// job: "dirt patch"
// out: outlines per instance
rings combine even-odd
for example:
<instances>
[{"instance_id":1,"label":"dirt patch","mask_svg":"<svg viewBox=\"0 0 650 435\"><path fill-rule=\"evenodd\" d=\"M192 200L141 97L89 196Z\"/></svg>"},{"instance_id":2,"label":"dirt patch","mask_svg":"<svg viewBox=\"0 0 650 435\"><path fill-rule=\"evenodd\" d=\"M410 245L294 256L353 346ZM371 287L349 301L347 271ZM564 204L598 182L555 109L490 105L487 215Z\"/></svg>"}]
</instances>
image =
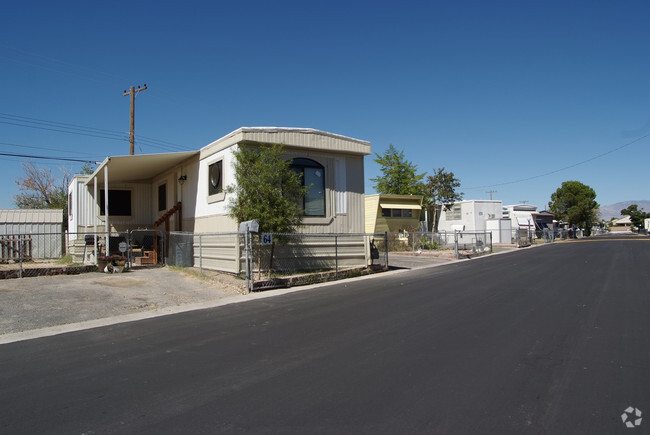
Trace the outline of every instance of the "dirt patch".
<instances>
[{"instance_id":1,"label":"dirt patch","mask_svg":"<svg viewBox=\"0 0 650 435\"><path fill-rule=\"evenodd\" d=\"M111 274L95 272L70 275L39 276L16 279L0 280L0 335L4 334L111 317L137 312L176 307L191 304L213 303L220 299L235 296L241 293L240 287L233 284L234 276L222 277L216 276L211 279L203 279L166 268L133 269L123 273Z\"/></svg>"}]
</instances>

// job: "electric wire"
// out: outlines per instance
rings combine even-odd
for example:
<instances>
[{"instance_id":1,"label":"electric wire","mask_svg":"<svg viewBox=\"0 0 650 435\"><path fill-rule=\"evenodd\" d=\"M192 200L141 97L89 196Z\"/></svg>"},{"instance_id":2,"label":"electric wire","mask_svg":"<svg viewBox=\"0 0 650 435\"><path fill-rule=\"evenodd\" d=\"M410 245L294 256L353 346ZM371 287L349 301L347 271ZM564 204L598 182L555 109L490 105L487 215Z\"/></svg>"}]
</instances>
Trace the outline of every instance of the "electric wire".
<instances>
[{"instance_id":1,"label":"electric wire","mask_svg":"<svg viewBox=\"0 0 650 435\"><path fill-rule=\"evenodd\" d=\"M23 148L37 149L41 150L59 152L70 152L70 151L52 148L27 145L21 144L17 144L4 142L0 142L0 145L4 145L9 146ZM75 154L85 155L92 156L96 156L97 154L82 152L75 151Z\"/></svg>"},{"instance_id":2,"label":"electric wire","mask_svg":"<svg viewBox=\"0 0 650 435\"><path fill-rule=\"evenodd\" d=\"M465 190L470 190L488 188L515 184L540 178L570 169L592 161L613 153L640 141L646 138L650 137L650 132L649 134L644 135L613 149L578 162L555 170L521 179L501 183L472 187L461 187Z\"/></svg>"},{"instance_id":3,"label":"electric wire","mask_svg":"<svg viewBox=\"0 0 650 435\"><path fill-rule=\"evenodd\" d=\"M85 136L118 141L128 141L129 137L128 133L112 130L90 127L74 124L52 121L29 117L4 113L0 113L0 123L22 127ZM185 146L171 142L152 138L144 136L137 135L136 138L143 146L170 151L185 151L190 150L190 147Z\"/></svg>"},{"instance_id":4,"label":"electric wire","mask_svg":"<svg viewBox=\"0 0 650 435\"><path fill-rule=\"evenodd\" d=\"M95 161L78 159L73 158L57 157L45 156L29 155L9 153L4 153L0 152L0 156L15 157L35 159L53 160L62 161L76 162L83 163L90 163L95 164Z\"/></svg>"}]
</instances>

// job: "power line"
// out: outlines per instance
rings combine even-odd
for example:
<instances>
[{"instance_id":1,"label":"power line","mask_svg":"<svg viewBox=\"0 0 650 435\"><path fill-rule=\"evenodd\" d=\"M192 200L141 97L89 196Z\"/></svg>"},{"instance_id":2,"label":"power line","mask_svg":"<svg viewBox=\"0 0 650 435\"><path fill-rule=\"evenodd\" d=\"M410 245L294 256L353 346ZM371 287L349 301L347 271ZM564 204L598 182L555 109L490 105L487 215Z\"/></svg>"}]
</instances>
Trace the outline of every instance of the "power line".
<instances>
[{"instance_id":1,"label":"power line","mask_svg":"<svg viewBox=\"0 0 650 435\"><path fill-rule=\"evenodd\" d=\"M37 118L23 116L3 113L0 113L0 118L35 124L40 125L46 125L64 128L68 128L85 131L106 133L111 134L124 134L123 132L119 131L103 129L79 125L75 124L52 121L45 120Z\"/></svg>"},{"instance_id":2,"label":"power line","mask_svg":"<svg viewBox=\"0 0 650 435\"><path fill-rule=\"evenodd\" d=\"M463 189L468 190L487 188L495 187L519 183L543 177L576 167L613 153L631 145L644 139L650 137L650 133L642 136L620 146L606 152L597 155L585 160L552 171L529 177L508 182L487 185L472 187L463 187Z\"/></svg>"},{"instance_id":3,"label":"power line","mask_svg":"<svg viewBox=\"0 0 650 435\"><path fill-rule=\"evenodd\" d=\"M46 120L35 118L3 113L0 114L0 123L22 127L85 136L120 141L128 141L127 134L119 131L90 127L74 124ZM138 140L141 144L153 148L157 148L169 151L185 151L190 149L190 147L144 136L138 136Z\"/></svg>"},{"instance_id":4,"label":"power line","mask_svg":"<svg viewBox=\"0 0 650 435\"><path fill-rule=\"evenodd\" d=\"M72 158L56 157L41 156L29 155L18 154L8 153L4 153L0 152L0 156L27 158L40 159L49 160L68 161L72 162L87 163L97 164L96 161L76 159Z\"/></svg>"},{"instance_id":5,"label":"power line","mask_svg":"<svg viewBox=\"0 0 650 435\"><path fill-rule=\"evenodd\" d=\"M13 146L11 147L27 148L43 150L50 151L59 152L63 152L65 151L64 150L52 148L44 147L33 146L21 144L17 144L4 142L0 142L0 145ZM96 156L97 154L88 153L75 151L76 155L77 154L92 156ZM69 152L70 151L66 151L64 152Z\"/></svg>"}]
</instances>

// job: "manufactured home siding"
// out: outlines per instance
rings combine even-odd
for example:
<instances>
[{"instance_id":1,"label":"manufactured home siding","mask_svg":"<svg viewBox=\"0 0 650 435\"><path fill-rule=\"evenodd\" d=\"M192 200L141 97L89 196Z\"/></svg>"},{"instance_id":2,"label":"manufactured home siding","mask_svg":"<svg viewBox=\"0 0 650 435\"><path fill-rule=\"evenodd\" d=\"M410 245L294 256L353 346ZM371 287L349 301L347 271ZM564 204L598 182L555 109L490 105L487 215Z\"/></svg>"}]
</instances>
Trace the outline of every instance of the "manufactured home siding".
<instances>
[{"instance_id":1,"label":"manufactured home siding","mask_svg":"<svg viewBox=\"0 0 650 435\"><path fill-rule=\"evenodd\" d=\"M365 196L365 233L375 233L376 223L379 216L379 196L377 195Z\"/></svg>"},{"instance_id":2,"label":"manufactured home siding","mask_svg":"<svg viewBox=\"0 0 650 435\"><path fill-rule=\"evenodd\" d=\"M325 151L337 153L366 155L370 154L370 146L369 142L311 129L279 128L248 128L244 127L210 144L202 149L200 158L203 159L234 144L239 143L251 142L273 144L281 144L288 147L294 146L315 151Z\"/></svg>"},{"instance_id":3,"label":"manufactured home siding","mask_svg":"<svg viewBox=\"0 0 650 435\"><path fill-rule=\"evenodd\" d=\"M150 192L150 184L138 183L115 183L110 185L109 190L127 190L131 191L131 216L113 216L109 215L109 223L112 230L123 231L130 229L151 227L153 223L151 217L152 198ZM102 230L105 224L105 216L98 216L101 222ZM98 195L100 195L103 188L98 186ZM99 214L99 205L96 205L97 209L97 214Z\"/></svg>"}]
</instances>

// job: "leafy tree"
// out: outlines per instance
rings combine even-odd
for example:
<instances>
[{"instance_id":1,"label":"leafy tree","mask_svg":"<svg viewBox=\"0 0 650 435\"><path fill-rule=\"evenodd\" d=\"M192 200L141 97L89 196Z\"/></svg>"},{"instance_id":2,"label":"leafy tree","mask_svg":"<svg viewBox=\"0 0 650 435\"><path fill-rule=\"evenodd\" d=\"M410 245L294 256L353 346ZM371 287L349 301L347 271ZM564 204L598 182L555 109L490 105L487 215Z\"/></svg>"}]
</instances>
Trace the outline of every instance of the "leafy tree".
<instances>
[{"instance_id":1,"label":"leafy tree","mask_svg":"<svg viewBox=\"0 0 650 435\"><path fill-rule=\"evenodd\" d=\"M225 191L229 194L234 194L229 203L228 207L229 215L239 223L255 219L259 222L259 231L273 233L293 233L301 224L303 211L298 204L300 199L308 190L303 186L299 175L289 167L291 163L282 157L283 148L280 144L256 148L240 146L234 153L234 172L235 184L227 187Z\"/></svg>"},{"instance_id":2,"label":"leafy tree","mask_svg":"<svg viewBox=\"0 0 650 435\"><path fill-rule=\"evenodd\" d=\"M624 209L620 211L621 215L625 215L629 216L633 226L640 228L644 228L644 221L646 218L650 218L650 213L642 211L644 209L638 210L638 204L632 204Z\"/></svg>"},{"instance_id":3,"label":"leafy tree","mask_svg":"<svg viewBox=\"0 0 650 435\"><path fill-rule=\"evenodd\" d=\"M549 202L549 210L555 215L556 219L567 222L572 225L584 228L586 235L590 235L592 223L597 222L597 216L599 205L595 200L596 194L592 188L578 181L565 181L551 196L551 202Z\"/></svg>"},{"instance_id":4,"label":"leafy tree","mask_svg":"<svg viewBox=\"0 0 650 435\"><path fill-rule=\"evenodd\" d=\"M374 186L376 191L381 194L420 194L422 189L421 181L425 174L417 174L417 166L405 159L403 150L399 152L391 143L385 153L381 155L375 153L375 162L380 165L380 168L383 175L370 180L376 183Z\"/></svg>"},{"instance_id":5,"label":"leafy tree","mask_svg":"<svg viewBox=\"0 0 650 435\"><path fill-rule=\"evenodd\" d=\"M463 193L455 190L460 187L460 181L454 176L453 172L445 172L445 167L436 169L434 175L427 176L426 181L423 186L424 197L423 202L424 207L432 218L429 229L433 229L434 233L438 231L438 223L441 209L443 205L448 210L453 206L454 202L458 201L462 199Z\"/></svg>"},{"instance_id":6,"label":"leafy tree","mask_svg":"<svg viewBox=\"0 0 650 435\"><path fill-rule=\"evenodd\" d=\"M48 169L37 167L31 162L22 164L26 176L15 180L21 193L14 197L15 204L18 208L25 209L63 209L67 215L67 188L70 181L70 174L64 171L62 178L58 178Z\"/></svg>"},{"instance_id":7,"label":"leafy tree","mask_svg":"<svg viewBox=\"0 0 650 435\"><path fill-rule=\"evenodd\" d=\"M228 205L229 215L239 223L255 219L259 224L259 233L293 233L301 224L303 211L299 205L300 200L306 193L309 187L303 187L300 175L289 167L291 163L282 157L283 147L278 144L256 148L241 146L234 153L234 172L235 184L226 187L225 192L233 195ZM274 240L269 258L269 273L272 271L276 237ZM261 264L261 251L259 251L258 264Z\"/></svg>"}]
</instances>

